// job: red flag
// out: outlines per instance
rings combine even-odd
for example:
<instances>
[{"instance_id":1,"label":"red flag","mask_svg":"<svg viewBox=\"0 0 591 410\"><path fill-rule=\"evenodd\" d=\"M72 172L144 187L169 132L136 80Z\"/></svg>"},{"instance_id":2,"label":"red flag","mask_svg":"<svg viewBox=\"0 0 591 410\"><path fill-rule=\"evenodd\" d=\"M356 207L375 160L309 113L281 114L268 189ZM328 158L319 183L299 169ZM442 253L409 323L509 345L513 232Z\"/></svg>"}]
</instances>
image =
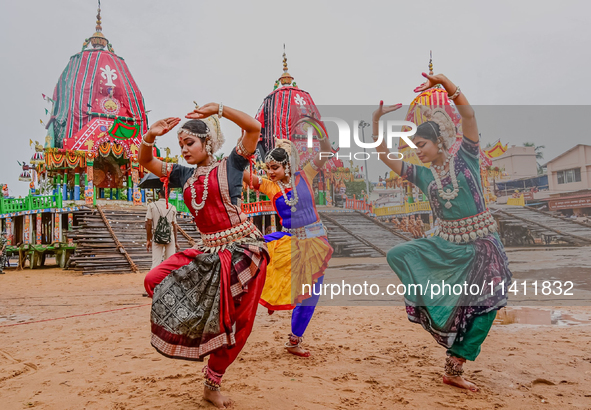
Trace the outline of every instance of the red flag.
<instances>
[{"instance_id":1,"label":"red flag","mask_svg":"<svg viewBox=\"0 0 591 410\"><path fill-rule=\"evenodd\" d=\"M45 100L47 98L45 94L42 93L43 99Z\"/></svg>"}]
</instances>

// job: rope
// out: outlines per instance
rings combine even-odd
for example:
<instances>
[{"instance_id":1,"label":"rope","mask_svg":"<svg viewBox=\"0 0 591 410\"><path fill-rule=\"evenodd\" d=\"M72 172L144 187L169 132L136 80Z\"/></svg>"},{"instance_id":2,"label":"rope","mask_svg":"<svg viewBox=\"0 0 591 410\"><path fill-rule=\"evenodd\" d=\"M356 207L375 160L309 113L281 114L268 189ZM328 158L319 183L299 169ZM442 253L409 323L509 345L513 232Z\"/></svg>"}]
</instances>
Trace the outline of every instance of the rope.
<instances>
[{"instance_id":1,"label":"rope","mask_svg":"<svg viewBox=\"0 0 591 410\"><path fill-rule=\"evenodd\" d=\"M151 303L146 304L122 308L96 312L84 314L73 315L55 318L46 319L40 320L21 323L11 324L5 325L1 325L0 328L5 327L9 327L21 325L25 325L44 322L52 321L70 318L87 316L118 311L123 310L136 308L143 307L151 305Z\"/></svg>"},{"instance_id":2,"label":"rope","mask_svg":"<svg viewBox=\"0 0 591 410\"><path fill-rule=\"evenodd\" d=\"M195 240L183 229L177 224L177 227L181 234L186 238L189 243L191 247L194 247L196 244Z\"/></svg>"}]
</instances>

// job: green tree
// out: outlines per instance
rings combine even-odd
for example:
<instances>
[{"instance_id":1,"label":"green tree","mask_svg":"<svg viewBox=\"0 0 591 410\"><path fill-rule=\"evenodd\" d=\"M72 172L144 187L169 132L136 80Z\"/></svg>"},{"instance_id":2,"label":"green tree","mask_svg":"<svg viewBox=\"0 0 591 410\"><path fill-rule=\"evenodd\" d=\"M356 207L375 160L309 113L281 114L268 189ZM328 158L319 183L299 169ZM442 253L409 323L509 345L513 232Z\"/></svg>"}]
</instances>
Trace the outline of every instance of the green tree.
<instances>
[{"instance_id":1,"label":"green tree","mask_svg":"<svg viewBox=\"0 0 591 410\"><path fill-rule=\"evenodd\" d=\"M253 189L250 189L250 196L247 196L248 191L247 189L243 189L243 194L244 200L249 202L250 203L256 202L256 193L257 191ZM259 200L262 201L268 201L269 199L267 196L260 192L259 196Z\"/></svg>"},{"instance_id":2,"label":"green tree","mask_svg":"<svg viewBox=\"0 0 591 410\"><path fill-rule=\"evenodd\" d=\"M543 153L543 149L545 149L545 146L543 145L537 146L532 142L526 142L522 144L525 147L534 147L535 155L536 153L536 159L539 160L544 158Z\"/></svg>"},{"instance_id":3,"label":"green tree","mask_svg":"<svg viewBox=\"0 0 591 410\"><path fill-rule=\"evenodd\" d=\"M545 149L544 145L537 146L532 142L527 142L523 143L524 148L525 147L534 147L535 155L536 153L537 167L538 175L544 174L543 173L543 168L538 161L544 158L543 153L543 149Z\"/></svg>"},{"instance_id":4,"label":"green tree","mask_svg":"<svg viewBox=\"0 0 591 410\"><path fill-rule=\"evenodd\" d=\"M346 191L347 196L351 198L354 194L358 200L362 198L362 194L361 190L365 192L366 188L366 184L365 181L345 181ZM370 194L373 189L373 188L372 184L369 184L370 190Z\"/></svg>"}]
</instances>

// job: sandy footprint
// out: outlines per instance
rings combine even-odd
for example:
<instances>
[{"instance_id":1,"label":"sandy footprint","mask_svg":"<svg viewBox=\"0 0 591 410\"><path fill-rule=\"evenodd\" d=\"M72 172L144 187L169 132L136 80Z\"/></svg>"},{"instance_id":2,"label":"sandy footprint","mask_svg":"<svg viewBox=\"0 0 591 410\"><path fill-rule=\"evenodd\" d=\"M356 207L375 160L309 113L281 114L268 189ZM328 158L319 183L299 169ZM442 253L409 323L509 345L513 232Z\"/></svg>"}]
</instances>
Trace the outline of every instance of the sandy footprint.
<instances>
[{"instance_id":1,"label":"sandy footprint","mask_svg":"<svg viewBox=\"0 0 591 410\"><path fill-rule=\"evenodd\" d=\"M19 360L12 357L9 353L5 351L0 349L0 383L9 380L13 379L27 373L33 372L37 370L37 366L31 363L24 363Z\"/></svg>"}]
</instances>

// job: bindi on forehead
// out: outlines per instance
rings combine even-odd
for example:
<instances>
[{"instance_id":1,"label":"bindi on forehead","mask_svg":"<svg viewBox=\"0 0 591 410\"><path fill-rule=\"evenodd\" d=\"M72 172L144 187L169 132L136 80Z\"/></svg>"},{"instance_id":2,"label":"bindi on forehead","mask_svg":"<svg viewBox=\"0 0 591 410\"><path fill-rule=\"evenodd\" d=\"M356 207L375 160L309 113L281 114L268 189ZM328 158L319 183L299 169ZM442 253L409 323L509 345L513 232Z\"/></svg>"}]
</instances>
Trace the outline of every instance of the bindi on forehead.
<instances>
[{"instance_id":1,"label":"bindi on forehead","mask_svg":"<svg viewBox=\"0 0 591 410\"><path fill-rule=\"evenodd\" d=\"M194 141L196 138L189 135L182 135L182 134L178 136L180 142L181 141Z\"/></svg>"}]
</instances>

